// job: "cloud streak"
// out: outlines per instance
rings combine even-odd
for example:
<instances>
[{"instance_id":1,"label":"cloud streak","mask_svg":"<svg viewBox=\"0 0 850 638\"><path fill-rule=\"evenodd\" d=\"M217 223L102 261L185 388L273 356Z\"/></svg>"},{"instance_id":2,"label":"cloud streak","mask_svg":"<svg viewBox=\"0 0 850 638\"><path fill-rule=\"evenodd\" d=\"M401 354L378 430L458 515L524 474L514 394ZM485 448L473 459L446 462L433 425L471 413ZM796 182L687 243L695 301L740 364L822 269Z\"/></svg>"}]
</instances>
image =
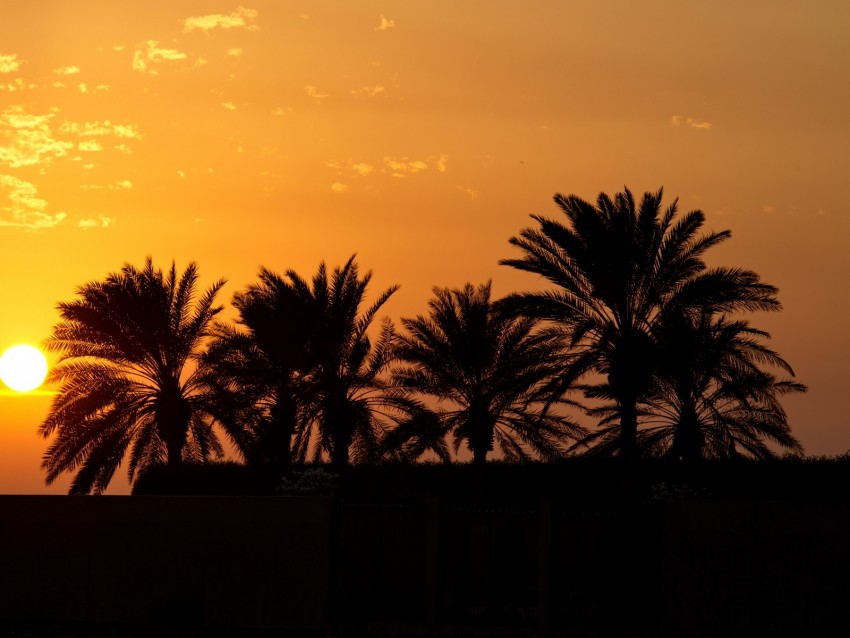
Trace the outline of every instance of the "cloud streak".
<instances>
[{"instance_id":1,"label":"cloud streak","mask_svg":"<svg viewBox=\"0 0 850 638\"><path fill-rule=\"evenodd\" d=\"M21 61L18 59L16 54L0 54L0 73L11 73L19 70Z\"/></svg>"},{"instance_id":2,"label":"cloud streak","mask_svg":"<svg viewBox=\"0 0 850 638\"><path fill-rule=\"evenodd\" d=\"M351 90L350 93L357 98L372 98L382 96L386 94L386 90L384 86L380 85L373 86L365 86L358 89Z\"/></svg>"},{"instance_id":3,"label":"cloud streak","mask_svg":"<svg viewBox=\"0 0 850 638\"><path fill-rule=\"evenodd\" d=\"M256 31L260 28L254 23L259 14L258 11L241 6L239 6L234 11L229 14L212 14L201 16L185 18L183 32L190 33L196 31L200 31L207 33L218 28L223 29L242 28L251 31Z\"/></svg>"},{"instance_id":4,"label":"cloud streak","mask_svg":"<svg viewBox=\"0 0 850 638\"><path fill-rule=\"evenodd\" d=\"M694 118L677 115L672 115L670 122L671 126L676 127L680 127L684 125L696 129L707 130L711 128L712 124L706 121L698 120Z\"/></svg>"},{"instance_id":5,"label":"cloud streak","mask_svg":"<svg viewBox=\"0 0 850 638\"><path fill-rule=\"evenodd\" d=\"M106 228L110 226L114 223L114 219L104 215L99 215L98 217L92 218L80 219L77 223L77 227L87 230L94 228Z\"/></svg>"},{"instance_id":6,"label":"cloud streak","mask_svg":"<svg viewBox=\"0 0 850 638\"><path fill-rule=\"evenodd\" d=\"M109 120L78 123L76 122L63 122L59 128L60 132L84 137L105 136L110 135L124 139L141 139L141 136L136 126L131 124L114 124Z\"/></svg>"},{"instance_id":7,"label":"cloud streak","mask_svg":"<svg viewBox=\"0 0 850 638\"><path fill-rule=\"evenodd\" d=\"M329 94L322 93L318 90L316 86L312 85L307 85L309 86L304 86L305 93L310 97L314 99L318 102L322 99L330 97Z\"/></svg>"},{"instance_id":8,"label":"cloud streak","mask_svg":"<svg viewBox=\"0 0 850 638\"><path fill-rule=\"evenodd\" d=\"M150 40L145 43L145 47L136 49L134 53L132 64L132 68L137 71L157 76L158 72L153 66L166 61L173 61L185 59L188 55L175 49L160 48L157 40Z\"/></svg>"},{"instance_id":9,"label":"cloud streak","mask_svg":"<svg viewBox=\"0 0 850 638\"><path fill-rule=\"evenodd\" d=\"M379 25L374 29L377 31L384 31L389 30L395 28L395 21L386 17L381 13Z\"/></svg>"},{"instance_id":10,"label":"cloud streak","mask_svg":"<svg viewBox=\"0 0 850 638\"><path fill-rule=\"evenodd\" d=\"M31 114L25 111L22 106L11 106L0 113L0 163L12 168L41 164L49 164L53 158L64 157L74 147L74 143L56 139L50 125L50 121L55 115L51 113L40 115Z\"/></svg>"},{"instance_id":11,"label":"cloud streak","mask_svg":"<svg viewBox=\"0 0 850 638\"><path fill-rule=\"evenodd\" d=\"M4 84L0 84L0 90L4 90L10 92L21 91L21 90L37 88L37 85L33 83L26 83L22 78L18 77L10 82Z\"/></svg>"},{"instance_id":12,"label":"cloud streak","mask_svg":"<svg viewBox=\"0 0 850 638\"><path fill-rule=\"evenodd\" d=\"M54 227L63 221L67 216L64 212L50 214L46 212L47 202L38 196L37 188L31 183L10 175L0 175L0 192L5 193L10 205L4 206L0 205L0 209L3 213L0 217L0 227L12 227L36 230Z\"/></svg>"}]
</instances>

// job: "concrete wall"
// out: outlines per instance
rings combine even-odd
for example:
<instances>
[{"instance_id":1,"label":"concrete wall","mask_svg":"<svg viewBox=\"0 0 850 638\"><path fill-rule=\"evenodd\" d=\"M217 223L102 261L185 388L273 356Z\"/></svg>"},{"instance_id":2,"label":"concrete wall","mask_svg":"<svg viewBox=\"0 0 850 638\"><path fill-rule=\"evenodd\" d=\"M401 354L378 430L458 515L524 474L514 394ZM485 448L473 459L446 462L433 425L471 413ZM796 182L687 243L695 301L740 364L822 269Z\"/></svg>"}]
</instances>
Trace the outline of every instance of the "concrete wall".
<instances>
[{"instance_id":1,"label":"concrete wall","mask_svg":"<svg viewBox=\"0 0 850 638\"><path fill-rule=\"evenodd\" d=\"M695 638L725 636L850 636L850 503L767 502L708 502L681 502L664 508L661 524L663 538L660 569L663 588L659 602L664 627L671 636L687 628L687 635Z\"/></svg>"},{"instance_id":2,"label":"concrete wall","mask_svg":"<svg viewBox=\"0 0 850 638\"><path fill-rule=\"evenodd\" d=\"M673 502L626 512L572 513L545 499L534 510L520 511L446 507L433 498L407 504L344 505L335 513L330 499L322 497L121 497L7 496L0 498L0 627L33 623L206 628L232 634L234 628L263 628L322 635L334 628L338 635L468 635L476 626L480 636L507 627L543 635L551 628L555 633L640 630L647 636L850 636L850 503Z\"/></svg>"},{"instance_id":3,"label":"concrete wall","mask_svg":"<svg viewBox=\"0 0 850 638\"><path fill-rule=\"evenodd\" d=\"M321 628L327 617L328 589L329 499L319 498L1 496L0 501L0 623L69 623L135 625L149 623L169 626Z\"/></svg>"}]
</instances>

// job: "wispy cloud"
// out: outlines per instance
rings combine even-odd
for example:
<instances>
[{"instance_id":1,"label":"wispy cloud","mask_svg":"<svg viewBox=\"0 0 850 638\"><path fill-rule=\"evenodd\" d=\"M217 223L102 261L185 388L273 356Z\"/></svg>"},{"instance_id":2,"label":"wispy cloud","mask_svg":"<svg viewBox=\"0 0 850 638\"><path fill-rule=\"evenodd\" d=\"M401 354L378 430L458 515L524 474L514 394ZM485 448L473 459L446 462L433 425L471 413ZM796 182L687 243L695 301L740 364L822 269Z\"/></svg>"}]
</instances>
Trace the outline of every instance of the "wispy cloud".
<instances>
[{"instance_id":1,"label":"wispy cloud","mask_svg":"<svg viewBox=\"0 0 850 638\"><path fill-rule=\"evenodd\" d=\"M9 82L4 84L0 84L0 90L4 90L10 92L21 91L21 90L37 88L37 85L33 83L27 83L21 78L19 77Z\"/></svg>"},{"instance_id":2,"label":"wispy cloud","mask_svg":"<svg viewBox=\"0 0 850 638\"><path fill-rule=\"evenodd\" d=\"M479 198L479 191L474 189L465 187L458 185L457 190L467 195L472 200Z\"/></svg>"},{"instance_id":3,"label":"wispy cloud","mask_svg":"<svg viewBox=\"0 0 850 638\"><path fill-rule=\"evenodd\" d=\"M374 171L374 167L370 164L363 162L359 162L361 163L352 164L351 168L354 172L363 177L367 176Z\"/></svg>"},{"instance_id":4,"label":"wispy cloud","mask_svg":"<svg viewBox=\"0 0 850 638\"><path fill-rule=\"evenodd\" d=\"M55 74L64 76L71 75L80 74L80 68L75 65L71 65L54 69Z\"/></svg>"},{"instance_id":5,"label":"wispy cloud","mask_svg":"<svg viewBox=\"0 0 850 638\"><path fill-rule=\"evenodd\" d=\"M259 14L259 11L240 6L229 14L211 14L202 16L190 17L184 20L184 32L189 33L197 30L207 33L216 28L226 29L237 28L243 28L252 31L256 31L260 28L254 23Z\"/></svg>"},{"instance_id":6,"label":"wispy cloud","mask_svg":"<svg viewBox=\"0 0 850 638\"><path fill-rule=\"evenodd\" d=\"M106 228L110 226L114 223L115 219L104 215L100 215L95 218L80 219L77 223L77 226L85 230L96 228Z\"/></svg>"},{"instance_id":7,"label":"wispy cloud","mask_svg":"<svg viewBox=\"0 0 850 638\"><path fill-rule=\"evenodd\" d=\"M0 117L0 124L5 124L15 129L30 129L40 127L45 125L54 117L53 113L40 115L28 113L23 106L15 105L5 110Z\"/></svg>"},{"instance_id":8,"label":"wispy cloud","mask_svg":"<svg viewBox=\"0 0 850 638\"><path fill-rule=\"evenodd\" d=\"M677 115L671 116L670 124L674 127L687 126L692 128L706 130L711 128L712 124L709 122L695 119L695 118Z\"/></svg>"},{"instance_id":9,"label":"wispy cloud","mask_svg":"<svg viewBox=\"0 0 850 638\"><path fill-rule=\"evenodd\" d=\"M386 17L381 13L379 25L374 29L377 31L384 31L395 28L395 21Z\"/></svg>"},{"instance_id":10,"label":"wispy cloud","mask_svg":"<svg viewBox=\"0 0 850 638\"><path fill-rule=\"evenodd\" d=\"M81 122L65 121L57 126L53 124L57 109L47 113L30 113L17 104L0 112L0 164L12 168L35 165L48 166L55 158L64 158L75 149L82 152L99 152L107 145L96 138L109 137L122 141L113 147L126 154L132 151L124 142L142 139L138 129L134 124L117 124L108 120L102 121Z\"/></svg>"},{"instance_id":11,"label":"wispy cloud","mask_svg":"<svg viewBox=\"0 0 850 638\"><path fill-rule=\"evenodd\" d=\"M50 121L55 114L33 114L26 112L22 106L11 106L0 113L0 163L12 168L50 162L53 158L65 156L74 145L73 143L56 139L50 125Z\"/></svg>"},{"instance_id":12,"label":"wispy cloud","mask_svg":"<svg viewBox=\"0 0 850 638\"><path fill-rule=\"evenodd\" d=\"M0 227L15 227L33 230L49 228L61 223L67 216L64 212L53 214L46 212L47 202L38 196L37 188L31 183L10 175L0 175L0 192L6 195L7 205L0 204Z\"/></svg>"},{"instance_id":13,"label":"wispy cloud","mask_svg":"<svg viewBox=\"0 0 850 638\"><path fill-rule=\"evenodd\" d=\"M19 61L16 54L0 54L0 73L10 73L18 71L20 67L21 61Z\"/></svg>"},{"instance_id":14,"label":"wispy cloud","mask_svg":"<svg viewBox=\"0 0 850 638\"><path fill-rule=\"evenodd\" d=\"M133 183L129 180L122 180L114 183L105 185L99 184L85 184L80 186L81 189L88 190L110 190L114 191L121 190L128 190L133 187Z\"/></svg>"},{"instance_id":15,"label":"wispy cloud","mask_svg":"<svg viewBox=\"0 0 850 638\"><path fill-rule=\"evenodd\" d=\"M329 159L324 162L326 167L335 171L337 175L349 179L368 178L379 175L389 175L396 178L402 178L432 169L442 173L446 172L449 156L444 154L428 156L424 159L417 159L406 156L384 156L378 166L363 160L347 160Z\"/></svg>"},{"instance_id":16,"label":"wispy cloud","mask_svg":"<svg viewBox=\"0 0 850 638\"><path fill-rule=\"evenodd\" d=\"M85 152L95 152L102 151L103 147L96 141L92 140L86 140L78 143L78 150Z\"/></svg>"},{"instance_id":17,"label":"wispy cloud","mask_svg":"<svg viewBox=\"0 0 850 638\"><path fill-rule=\"evenodd\" d=\"M420 160L412 160L407 157L395 157L385 156L383 159L384 165L390 170L393 177L404 177L408 174L414 174L426 170L428 166L427 162Z\"/></svg>"},{"instance_id":18,"label":"wispy cloud","mask_svg":"<svg viewBox=\"0 0 850 638\"><path fill-rule=\"evenodd\" d=\"M137 126L130 124L115 124L108 120L104 121L82 122L83 123L65 121L60 125L59 131L65 134L71 134L83 137L104 136L111 135L119 138L130 139L142 139Z\"/></svg>"},{"instance_id":19,"label":"wispy cloud","mask_svg":"<svg viewBox=\"0 0 850 638\"><path fill-rule=\"evenodd\" d=\"M343 193L347 191L348 187L345 183L336 182L331 185L331 190L338 193Z\"/></svg>"},{"instance_id":20,"label":"wispy cloud","mask_svg":"<svg viewBox=\"0 0 850 638\"><path fill-rule=\"evenodd\" d=\"M319 100L329 97L330 94L322 93L318 90L316 86L312 85L304 86L305 93L310 97L314 99Z\"/></svg>"},{"instance_id":21,"label":"wispy cloud","mask_svg":"<svg viewBox=\"0 0 850 638\"><path fill-rule=\"evenodd\" d=\"M229 49L228 48L227 54L228 56L235 57L241 57L243 54L243 48L234 47Z\"/></svg>"},{"instance_id":22,"label":"wispy cloud","mask_svg":"<svg viewBox=\"0 0 850 638\"><path fill-rule=\"evenodd\" d=\"M222 107L227 110L232 111L236 110L236 105L232 102L228 101L221 104Z\"/></svg>"},{"instance_id":23,"label":"wispy cloud","mask_svg":"<svg viewBox=\"0 0 850 638\"><path fill-rule=\"evenodd\" d=\"M172 61L185 59L188 55L175 49L161 48L157 40L150 40L145 43L145 48L137 48L134 53L132 64L132 68L137 71L154 75L158 74L158 71L152 67L165 61Z\"/></svg>"},{"instance_id":24,"label":"wispy cloud","mask_svg":"<svg viewBox=\"0 0 850 638\"><path fill-rule=\"evenodd\" d=\"M380 85L368 86L357 89L351 90L351 94L357 98L371 98L381 96L386 94L386 90L384 86Z\"/></svg>"}]
</instances>

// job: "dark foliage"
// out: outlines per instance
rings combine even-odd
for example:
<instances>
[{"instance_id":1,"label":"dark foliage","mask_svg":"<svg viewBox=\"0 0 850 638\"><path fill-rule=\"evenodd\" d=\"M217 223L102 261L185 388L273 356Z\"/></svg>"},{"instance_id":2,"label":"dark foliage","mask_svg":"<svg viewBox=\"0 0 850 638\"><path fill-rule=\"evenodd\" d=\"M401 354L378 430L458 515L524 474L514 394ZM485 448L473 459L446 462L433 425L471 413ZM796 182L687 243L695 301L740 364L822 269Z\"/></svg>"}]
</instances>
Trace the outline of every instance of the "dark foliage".
<instances>
[{"instance_id":1,"label":"dark foliage","mask_svg":"<svg viewBox=\"0 0 850 638\"><path fill-rule=\"evenodd\" d=\"M313 298L305 286L295 285L285 278L264 268L259 272L259 281L234 296L233 304L239 313L236 325L220 322L214 326L212 343L202 357L206 373L204 379L216 397L217 414L240 453L250 465L263 466L277 479L290 473L292 439L310 402L311 390L310 376L315 365L313 345L318 336L313 331L315 323Z\"/></svg>"},{"instance_id":2,"label":"dark foliage","mask_svg":"<svg viewBox=\"0 0 850 638\"><path fill-rule=\"evenodd\" d=\"M329 273L323 262L310 284L291 270L287 275L293 287L303 297L309 299L311 322L310 352L309 398L293 443L294 458L299 462L328 458L337 470L347 467L350 462L374 462L381 456L380 441L389 423L408 414L409 402L400 394L392 392L387 377L388 367L392 363L395 329L389 320L384 321L374 342L367 334L379 311L399 287L392 286L382 292L372 304L363 309L372 272L361 275L354 255L344 265Z\"/></svg>"},{"instance_id":3,"label":"dark foliage","mask_svg":"<svg viewBox=\"0 0 850 638\"><path fill-rule=\"evenodd\" d=\"M611 197L602 192L594 205L575 196L556 195L554 199L565 218L564 222L533 214L537 226L525 228L509 241L523 253L519 258L505 259L501 263L542 277L555 287L546 291L515 293L505 301L518 314L552 322L561 329L565 346L575 355L564 371L565 384L593 371L604 377L617 414L618 455L630 461L637 455L638 405L650 395L659 372L654 364L660 359L656 337L657 327L670 314L688 314L694 311L714 313L780 309L775 287L761 282L757 274L745 269L709 268L703 260L705 252L730 237L730 231L702 232L706 217L698 209L679 216L676 200L666 210L661 207L662 191L645 194L638 205L628 189Z\"/></svg>"},{"instance_id":4,"label":"dark foliage","mask_svg":"<svg viewBox=\"0 0 850 638\"><path fill-rule=\"evenodd\" d=\"M538 457L551 461L562 456L564 443L583 434L583 430L563 414L556 411L554 403L544 391L548 380L557 372L556 345L546 332L536 331L535 320L515 317L501 311L497 301L491 300L491 287L489 283L476 287L468 284L462 289L434 288L428 315L402 319L406 333L399 336L396 352L403 365L394 370L394 378L401 387L419 397L437 402L435 414L421 413L387 434L383 442L388 449L397 451L402 458L414 459L429 451L445 462L450 460L446 437L453 437L455 454L463 441L472 453L475 463L484 463L488 454L496 447L506 459L518 461Z\"/></svg>"},{"instance_id":5,"label":"dark foliage","mask_svg":"<svg viewBox=\"0 0 850 638\"><path fill-rule=\"evenodd\" d=\"M132 482L139 472L152 465L167 461L173 467L185 461L199 461L222 456L223 450L213 430L212 401L197 365L197 356L221 307L213 304L223 281L217 282L196 299L198 272L194 262L179 277L174 263L167 273L155 268L150 257L141 270L129 264L102 280L85 284L77 290L78 299L58 304L61 319L46 342L47 349L60 355L58 364L51 370L47 381L61 386L38 432L45 437L56 435L45 454L42 465L49 485L63 472L75 472L70 490L72 494L102 493L125 456L129 454L128 477Z\"/></svg>"},{"instance_id":6,"label":"dark foliage","mask_svg":"<svg viewBox=\"0 0 850 638\"><path fill-rule=\"evenodd\" d=\"M806 386L788 379L779 379L769 369L777 369L793 376L793 371L784 359L765 345L768 333L752 328L747 321L700 313L695 315L672 316L657 327L655 338L658 348L657 375L651 391L638 405L640 427L637 434L638 451L643 457L668 457L690 463L704 459L775 458L777 449L797 454L802 454L802 447L792 434L780 398L785 395L806 392ZM588 395L608 402L590 413L601 417L599 430L581 442L581 446L591 446L586 453L594 455L610 455L617 450L617 409L607 385L602 383L586 388Z\"/></svg>"}]
</instances>

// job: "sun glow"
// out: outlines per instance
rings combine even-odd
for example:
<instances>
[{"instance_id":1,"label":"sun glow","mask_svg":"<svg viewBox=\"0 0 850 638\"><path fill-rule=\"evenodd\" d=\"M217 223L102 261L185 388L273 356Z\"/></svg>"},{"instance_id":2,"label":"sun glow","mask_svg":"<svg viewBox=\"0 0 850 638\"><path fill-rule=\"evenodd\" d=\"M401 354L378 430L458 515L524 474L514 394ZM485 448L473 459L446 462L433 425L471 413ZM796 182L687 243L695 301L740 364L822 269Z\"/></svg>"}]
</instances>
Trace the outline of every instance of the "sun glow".
<instances>
[{"instance_id":1,"label":"sun glow","mask_svg":"<svg viewBox=\"0 0 850 638\"><path fill-rule=\"evenodd\" d=\"M46 360L41 351L30 345L23 344L14 346L6 350L0 358L0 380L11 389L20 392L26 392L36 389L42 384L47 373L48 365Z\"/></svg>"}]
</instances>

